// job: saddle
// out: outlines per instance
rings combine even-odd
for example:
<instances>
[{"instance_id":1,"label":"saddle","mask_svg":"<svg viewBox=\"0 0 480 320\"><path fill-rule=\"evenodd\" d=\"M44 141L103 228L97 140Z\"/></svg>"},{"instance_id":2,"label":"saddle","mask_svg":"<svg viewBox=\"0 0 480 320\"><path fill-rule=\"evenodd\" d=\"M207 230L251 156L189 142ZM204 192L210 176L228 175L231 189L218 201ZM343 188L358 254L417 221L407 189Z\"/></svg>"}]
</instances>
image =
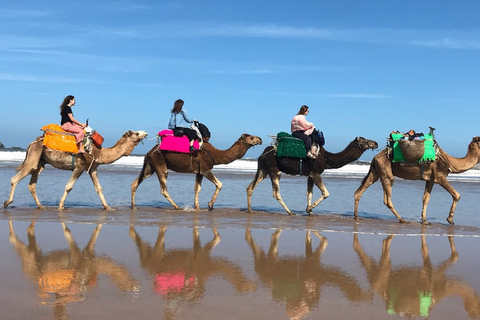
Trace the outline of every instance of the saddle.
<instances>
[{"instance_id":1,"label":"saddle","mask_svg":"<svg viewBox=\"0 0 480 320\"><path fill-rule=\"evenodd\" d=\"M285 132L279 132L276 137L275 145L276 149L276 157L285 157L306 158L307 156L307 152L303 140L297 138Z\"/></svg>"},{"instance_id":2,"label":"saddle","mask_svg":"<svg viewBox=\"0 0 480 320\"><path fill-rule=\"evenodd\" d=\"M40 129L44 131L43 140L43 145L49 149L61 151L71 153L78 153L78 148L76 143L76 139L73 133L68 132L62 129L60 125L54 124L50 124L45 126ZM86 151L92 150L91 149L92 142L97 148L100 148L104 140L104 139L99 133L87 126L85 130L85 137L83 142Z\"/></svg>"},{"instance_id":3,"label":"saddle","mask_svg":"<svg viewBox=\"0 0 480 320\"><path fill-rule=\"evenodd\" d=\"M163 130L158 132L158 136L161 140L160 147L159 145L159 150L170 151L184 153L190 153L189 146L189 140L187 136L179 136L181 137L174 136L173 130ZM199 142L195 140L193 144L194 148L199 149L200 147Z\"/></svg>"},{"instance_id":4,"label":"saddle","mask_svg":"<svg viewBox=\"0 0 480 320\"><path fill-rule=\"evenodd\" d=\"M67 132L62 129L60 125L54 124L48 124L50 125L43 126L40 130L44 131L43 140L43 145L50 149L62 151L70 153L77 153L78 149L75 137L73 133Z\"/></svg>"},{"instance_id":5,"label":"saddle","mask_svg":"<svg viewBox=\"0 0 480 320\"><path fill-rule=\"evenodd\" d=\"M408 133L404 134L398 132L392 132L387 140L389 149L393 152L393 158L392 162L409 163L427 163L435 161L436 157L436 151L437 147L436 142L433 136L433 131L425 135L422 133L416 133L412 129Z\"/></svg>"}]
</instances>

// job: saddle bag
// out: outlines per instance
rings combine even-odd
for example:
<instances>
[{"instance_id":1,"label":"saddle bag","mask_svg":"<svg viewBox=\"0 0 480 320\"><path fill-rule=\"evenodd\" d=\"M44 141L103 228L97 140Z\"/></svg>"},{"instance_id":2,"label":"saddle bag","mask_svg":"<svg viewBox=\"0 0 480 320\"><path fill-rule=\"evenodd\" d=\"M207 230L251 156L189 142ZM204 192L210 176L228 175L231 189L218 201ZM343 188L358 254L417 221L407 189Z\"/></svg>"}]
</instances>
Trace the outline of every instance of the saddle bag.
<instances>
[{"instance_id":1,"label":"saddle bag","mask_svg":"<svg viewBox=\"0 0 480 320\"><path fill-rule=\"evenodd\" d=\"M92 134L92 140L94 144L97 148L100 148L102 146L104 139L97 131L93 131Z\"/></svg>"},{"instance_id":2,"label":"saddle bag","mask_svg":"<svg viewBox=\"0 0 480 320\"><path fill-rule=\"evenodd\" d=\"M403 139L398 141L401 150L404 158L409 162L414 162L418 161L424 156L425 150L425 140L423 139L413 139L411 140L407 138L408 139Z\"/></svg>"}]
</instances>

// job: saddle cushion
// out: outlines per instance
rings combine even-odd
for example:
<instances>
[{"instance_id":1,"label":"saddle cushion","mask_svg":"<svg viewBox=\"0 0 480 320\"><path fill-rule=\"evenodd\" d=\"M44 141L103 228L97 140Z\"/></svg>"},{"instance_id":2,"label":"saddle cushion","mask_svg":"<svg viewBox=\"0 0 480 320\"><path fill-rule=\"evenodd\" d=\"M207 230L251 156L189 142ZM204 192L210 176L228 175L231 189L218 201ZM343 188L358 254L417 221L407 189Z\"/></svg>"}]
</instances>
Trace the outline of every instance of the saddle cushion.
<instances>
[{"instance_id":1,"label":"saddle cushion","mask_svg":"<svg viewBox=\"0 0 480 320\"><path fill-rule=\"evenodd\" d=\"M74 134L64 131L59 125L55 124L48 124L40 129L44 131L44 135L43 144L44 146L50 149L62 151L72 153L77 153L78 149L75 138Z\"/></svg>"},{"instance_id":2,"label":"saddle cushion","mask_svg":"<svg viewBox=\"0 0 480 320\"><path fill-rule=\"evenodd\" d=\"M285 157L306 158L307 151L306 153L305 143L302 140L292 136L292 135L285 132L278 132L276 140L276 157Z\"/></svg>"},{"instance_id":3,"label":"saddle cushion","mask_svg":"<svg viewBox=\"0 0 480 320\"><path fill-rule=\"evenodd\" d=\"M401 142L409 138L405 138L403 134L391 133L391 145L393 152L393 158L392 162L430 162L435 161L436 157L435 144L432 134L427 134L423 136L423 139L418 140L423 141L424 145L424 149L423 156L419 157L414 157L419 160L414 161L410 161L405 158L411 159L409 154L404 155L401 146ZM414 149L414 145L412 142L412 153L418 151Z\"/></svg>"},{"instance_id":4,"label":"saddle cushion","mask_svg":"<svg viewBox=\"0 0 480 320\"><path fill-rule=\"evenodd\" d=\"M185 153L190 153L189 146L189 140L187 136L175 137L172 130L161 130L158 134L161 138L161 143L159 149L161 150L178 152ZM199 143L195 140L193 144L194 148L199 149Z\"/></svg>"}]
</instances>

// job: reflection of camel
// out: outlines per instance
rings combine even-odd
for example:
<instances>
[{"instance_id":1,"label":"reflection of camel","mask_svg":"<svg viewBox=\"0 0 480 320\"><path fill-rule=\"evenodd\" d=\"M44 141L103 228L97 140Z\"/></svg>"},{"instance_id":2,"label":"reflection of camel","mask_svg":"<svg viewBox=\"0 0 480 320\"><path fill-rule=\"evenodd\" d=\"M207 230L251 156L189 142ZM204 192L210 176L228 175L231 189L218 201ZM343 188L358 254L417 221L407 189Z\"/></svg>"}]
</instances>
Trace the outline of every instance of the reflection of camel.
<instances>
[{"instance_id":1,"label":"reflection of camel","mask_svg":"<svg viewBox=\"0 0 480 320\"><path fill-rule=\"evenodd\" d=\"M251 197L256 186L268 176L270 177L273 191L274 198L279 202L289 215L293 215L281 197L279 184L281 176L281 172L291 175L299 175L308 176L307 187L307 205L306 210L308 214L322 201L328 197L329 193L322 181L321 175L325 169L333 169L340 168L353 161L357 160L366 150L379 148L377 142L360 137L357 137L342 151L338 153L331 153L327 151L322 147L317 159L313 160L309 158L304 159L284 157L276 157L274 146L267 147L258 159L258 166L256 174L253 180L246 190L247 196L248 212L251 212ZM318 200L311 204L314 184L319 188L322 194Z\"/></svg>"},{"instance_id":2,"label":"reflection of camel","mask_svg":"<svg viewBox=\"0 0 480 320\"><path fill-rule=\"evenodd\" d=\"M203 177L205 177L215 185L216 189L208 205L211 211L222 186L222 184L211 171L214 165L227 164L243 157L249 148L262 143L261 138L247 134L243 134L228 150L219 150L215 148L208 142L204 142L203 149L193 154L174 152L159 150L159 145L157 145L146 154L143 167L139 176L131 185L131 206L135 209L135 194L140 183L153 174L156 173L160 183L161 193L171 204L176 210L180 209L170 196L167 189L167 184L168 170L184 173L196 173L194 206L198 211L199 207L199 194Z\"/></svg>"},{"instance_id":3,"label":"reflection of camel","mask_svg":"<svg viewBox=\"0 0 480 320\"><path fill-rule=\"evenodd\" d=\"M80 250L75 242L70 231L66 225L62 223L65 238L70 249L56 250L44 255L36 241L35 230L35 222L31 223L27 229L28 246L18 239L13 227L13 222L9 221L10 232L9 239L21 258L23 271L26 277L38 283L39 289L39 296L45 300L44 304L54 304L55 319L66 319L66 305L71 302L83 301L86 293L94 289L97 285L97 276L103 274L107 275L120 291L138 291L139 287L137 282L130 274L126 268L110 258L103 256L97 256L94 251L94 247L100 232L102 225L98 224L84 250ZM48 302L52 297L54 301Z\"/></svg>"},{"instance_id":4,"label":"reflection of camel","mask_svg":"<svg viewBox=\"0 0 480 320\"><path fill-rule=\"evenodd\" d=\"M292 319L301 319L310 313L320 300L320 291L323 286L336 286L342 291L348 300L354 302L370 300L371 294L362 290L356 280L340 270L339 268L323 266L320 261L321 256L327 245L327 239L323 237L316 231L313 232L320 238L320 243L316 249L312 251L310 231L307 231L305 242L305 257L294 257L290 256L283 258L278 258L278 242L282 229L277 229L272 235L268 255L256 244L248 228L245 237L253 252L256 273L260 278L272 291L272 297L277 300L285 301L288 316Z\"/></svg>"},{"instance_id":5,"label":"reflection of camel","mask_svg":"<svg viewBox=\"0 0 480 320\"><path fill-rule=\"evenodd\" d=\"M31 176L30 182L28 187L38 207L43 208L37 196L36 189L36 185L38 177L44 168L45 164L49 164L58 169L73 171L72 175L65 188L65 190L59 204L59 210L63 210L65 201L68 194L72 189L75 183L84 171L88 172L90 176L104 208L108 210L110 208L105 200L102 189L97 176L97 169L100 164L108 164L113 162L124 156L130 155L136 145L146 137L147 133L143 131L128 131L122 137L112 148L97 148L92 144L92 154L85 153L73 155L65 152L49 149L43 146L43 137L39 137L28 146L25 160L17 169L18 173L11 179L11 189L9 199L4 202L5 209L11 202L12 204L16 186L23 178L30 174Z\"/></svg>"},{"instance_id":6,"label":"reflection of camel","mask_svg":"<svg viewBox=\"0 0 480 320\"><path fill-rule=\"evenodd\" d=\"M384 203L392 212L400 222L405 222L396 211L391 198L393 181L395 176L408 180L422 180L426 181L425 191L423 196L422 219L422 224L427 224L426 213L427 206L429 202L432 189L436 182L452 195L453 201L447 220L450 224L454 225L453 217L456 206L460 198L460 194L451 186L447 179L448 173L461 173L470 169L480 161L480 137L474 137L468 148L467 155L463 158L456 158L449 155L439 147L438 159L429 164L422 164L405 166L400 163L392 163L392 154L389 155L386 149L377 154L372 160L369 171L363 180L360 186L354 193L355 202L354 213L355 219L358 219L358 206L360 198L367 188L379 179L382 184L384 195Z\"/></svg>"},{"instance_id":7,"label":"reflection of camel","mask_svg":"<svg viewBox=\"0 0 480 320\"><path fill-rule=\"evenodd\" d=\"M208 279L215 276L221 276L230 282L237 292L242 293L255 290L255 283L248 280L243 273L240 267L224 258L210 256L212 250L220 241L220 235L215 228L211 228L215 237L203 247L201 246L198 228L193 228L193 249L181 249L177 248L165 250L165 241L166 227L160 227L156 241L153 248L143 241L132 225L130 231L130 236L137 246L139 252L141 265L152 275L154 282L154 291L164 297L165 304L165 318L173 318L180 304L184 302L194 302L199 300L203 297Z\"/></svg>"},{"instance_id":8,"label":"reflection of camel","mask_svg":"<svg viewBox=\"0 0 480 320\"><path fill-rule=\"evenodd\" d=\"M443 299L450 296L460 296L464 302L464 307L471 318L480 318L480 300L476 293L467 283L447 276L446 272L458 259L452 235L448 237L450 244L451 256L437 267L433 266L430 260L428 249L426 242L425 235L421 235L421 249L423 260L423 266L410 266L392 267L390 255L390 245L394 235L388 236L383 242L382 256L377 263L365 253L358 239L358 235L354 233L354 241L353 245L366 272L372 290L385 300L385 307L390 314L401 314L411 316L427 317L434 306Z\"/></svg>"}]
</instances>

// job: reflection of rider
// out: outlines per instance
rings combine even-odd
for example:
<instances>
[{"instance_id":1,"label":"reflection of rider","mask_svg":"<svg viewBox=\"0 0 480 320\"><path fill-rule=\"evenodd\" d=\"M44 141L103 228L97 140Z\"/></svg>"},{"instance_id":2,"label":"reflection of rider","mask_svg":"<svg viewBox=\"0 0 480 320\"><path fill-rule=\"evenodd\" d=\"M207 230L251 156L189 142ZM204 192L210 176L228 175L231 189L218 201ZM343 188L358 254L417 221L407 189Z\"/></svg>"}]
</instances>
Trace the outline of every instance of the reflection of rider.
<instances>
[{"instance_id":1,"label":"reflection of rider","mask_svg":"<svg viewBox=\"0 0 480 320\"><path fill-rule=\"evenodd\" d=\"M60 107L61 121L61 126L63 130L73 133L75 137L79 153L84 153L83 141L84 135L84 128L87 126L86 123L82 123L77 120L73 117L73 113L71 107L75 106L76 101L74 95L70 95L65 97Z\"/></svg>"},{"instance_id":2,"label":"reflection of rider","mask_svg":"<svg viewBox=\"0 0 480 320\"><path fill-rule=\"evenodd\" d=\"M22 260L23 271L26 277L36 281L39 291L38 296L43 299L43 304L54 304L55 319L66 319L66 304L73 302L85 300L85 294L97 287L97 276L105 273L121 291L138 291L138 282L133 279L126 268L106 256L95 256L94 247L102 226L101 224L97 225L85 249L81 250L76 244L68 227L62 222L63 232L70 249L57 250L44 254L36 242L35 229L35 222L31 223L27 230L28 240L28 246L18 239L13 228L13 222L9 220L10 234L9 239ZM50 298L54 298L53 302L45 301Z\"/></svg>"},{"instance_id":3,"label":"reflection of rider","mask_svg":"<svg viewBox=\"0 0 480 320\"><path fill-rule=\"evenodd\" d=\"M466 282L447 276L446 272L459 259L456 251L452 236L447 237L450 243L451 253L450 257L436 267L431 262L426 242L425 235L421 235L421 249L423 261L423 266L408 266L392 267L390 252L390 245L394 236L390 234L383 242L382 255L378 262L375 261L365 253L358 240L358 235L354 233L354 248L366 272L371 288L384 299L386 311L390 314L400 314L410 316L428 317L433 307L443 299L449 296L460 296L464 302L464 307L470 317L480 317L480 299L474 290Z\"/></svg>"},{"instance_id":4,"label":"reflection of rider","mask_svg":"<svg viewBox=\"0 0 480 320\"><path fill-rule=\"evenodd\" d=\"M195 149L193 145L194 140L198 139L197 132L191 128L191 124L195 121L188 117L187 110L183 109L184 101L180 99L176 100L172 109L171 110L171 117L169 121L168 128L172 130L176 127L180 127L183 128L184 135L188 136L190 147L190 151L194 151Z\"/></svg>"},{"instance_id":5,"label":"reflection of rider","mask_svg":"<svg viewBox=\"0 0 480 320\"><path fill-rule=\"evenodd\" d=\"M291 256L279 258L278 253L278 241L282 230L278 229L272 234L270 246L267 254L263 251L262 246L257 245L252 236L251 231L247 228L245 238L253 252L254 258L255 270L260 279L271 289L272 298L276 300L285 301L287 316L291 319L303 319L317 306L321 298L321 290L323 286L334 286L341 290L346 298L350 301L366 301L371 300L372 295L368 292L363 291L356 279L337 268L322 265L321 258L322 254L327 247L328 241L316 231L313 232L321 240L315 250L312 249L311 232L307 230L305 241L305 256Z\"/></svg>"},{"instance_id":6,"label":"reflection of rider","mask_svg":"<svg viewBox=\"0 0 480 320\"><path fill-rule=\"evenodd\" d=\"M137 246L142 267L146 269L151 276L154 283L153 290L163 297L165 318L174 318L179 308L189 302L196 302L203 298L209 278L220 275L226 278L239 294L256 289L255 283L248 280L243 273L240 267L224 258L211 256L212 249L220 243L220 235L215 228L212 228L214 238L205 245L201 245L198 228L193 228L193 248L177 248L166 250L165 245L165 235L167 230L165 226L160 227L155 245L151 246L141 238L132 225L129 234Z\"/></svg>"}]
</instances>

